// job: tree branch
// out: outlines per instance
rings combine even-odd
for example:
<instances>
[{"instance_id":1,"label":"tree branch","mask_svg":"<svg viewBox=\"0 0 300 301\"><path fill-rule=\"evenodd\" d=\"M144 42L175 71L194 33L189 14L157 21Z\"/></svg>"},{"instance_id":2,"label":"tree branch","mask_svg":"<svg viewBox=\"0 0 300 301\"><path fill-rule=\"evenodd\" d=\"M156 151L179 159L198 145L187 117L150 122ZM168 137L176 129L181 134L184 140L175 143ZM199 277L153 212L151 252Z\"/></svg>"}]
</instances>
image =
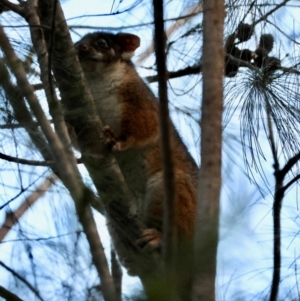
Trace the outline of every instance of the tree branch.
<instances>
[{"instance_id":1,"label":"tree branch","mask_svg":"<svg viewBox=\"0 0 300 301\"><path fill-rule=\"evenodd\" d=\"M52 184L54 184L57 179L57 177L53 174L49 176L45 179L45 180L30 196L26 198L20 206L14 212L6 213L5 221L4 222L0 228L0 242L2 242L5 237L10 230L19 220L26 211L29 208L49 189Z\"/></svg>"},{"instance_id":2,"label":"tree branch","mask_svg":"<svg viewBox=\"0 0 300 301\"><path fill-rule=\"evenodd\" d=\"M299 174L296 176L286 184L284 185L283 190L286 191L289 187L300 179L300 174Z\"/></svg>"},{"instance_id":3,"label":"tree branch","mask_svg":"<svg viewBox=\"0 0 300 301\"><path fill-rule=\"evenodd\" d=\"M275 8L266 13L266 14L254 22L253 23L252 25L253 27L262 21L266 20L268 16L269 16L275 12L277 10L283 6L288 2L291 0L284 0L283 2L275 6Z\"/></svg>"},{"instance_id":4,"label":"tree branch","mask_svg":"<svg viewBox=\"0 0 300 301\"><path fill-rule=\"evenodd\" d=\"M281 170L280 173L281 177L285 177L285 176L292 168L300 159L300 152L298 153L294 156L288 160L288 161Z\"/></svg>"},{"instance_id":5,"label":"tree branch","mask_svg":"<svg viewBox=\"0 0 300 301\"><path fill-rule=\"evenodd\" d=\"M279 284L280 280L281 258L281 231L280 216L282 203L284 192L282 185L283 177L280 176L280 171L279 162L277 156L277 152L273 132L271 120L271 113L270 104L266 101L266 108L267 122L269 134L269 140L271 147L272 154L274 162L274 172L276 184L275 187L275 191L273 207L273 255L273 274L271 292L270 297L270 301L276 301L277 299Z\"/></svg>"},{"instance_id":6,"label":"tree branch","mask_svg":"<svg viewBox=\"0 0 300 301\"><path fill-rule=\"evenodd\" d=\"M166 73L166 76L167 80L193 74L197 74L201 72L202 70L202 64L197 64L199 65L189 66L188 67L175 71L170 71ZM152 76L148 76L144 79L151 83L153 82L157 82L159 77L157 76L159 75L156 75Z\"/></svg>"},{"instance_id":7,"label":"tree branch","mask_svg":"<svg viewBox=\"0 0 300 301\"><path fill-rule=\"evenodd\" d=\"M20 298L15 294L8 290L2 286L0 284L0 296L6 300L9 301L24 301Z\"/></svg>"},{"instance_id":8,"label":"tree branch","mask_svg":"<svg viewBox=\"0 0 300 301\"><path fill-rule=\"evenodd\" d=\"M25 11L23 7L19 5L13 3L7 0L0 0L0 4L4 5L3 6L8 8L8 9L13 11L23 17L25 17Z\"/></svg>"},{"instance_id":9,"label":"tree branch","mask_svg":"<svg viewBox=\"0 0 300 301\"><path fill-rule=\"evenodd\" d=\"M0 261L0 266L1 266L8 271L15 277L26 285L35 295L39 300L44 301L44 299L42 298L37 290L23 277L19 275L16 271L12 269L4 263L5 262Z\"/></svg>"},{"instance_id":10,"label":"tree branch","mask_svg":"<svg viewBox=\"0 0 300 301\"><path fill-rule=\"evenodd\" d=\"M51 164L51 162L41 161L30 160L14 157L1 153L0 154L0 159L2 159L7 161L12 162L19 164L29 165L34 166L50 166Z\"/></svg>"},{"instance_id":11,"label":"tree branch","mask_svg":"<svg viewBox=\"0 0 300 301\"><path fill-rule=\"evenodd\" d=\"M224 19L225 13L223 0L203 0L203 46L202 69L203 82L202 115L200 124L201 134L201 165L199 176L196 231L195 236L194 261L195 271L193 297L193 301L202 300L211 301L215 300L216 267L217 255L220 201L221 179L221 173L222 125L223 99L223 81L224 59L223 33Z\"/></svg>"},{"instance_id":12,"label":"tree branch","mask_svg":"<svg viewBox=\"0 0 300 301\"><path fill-rule=\"evenodd\" d=\"M166 63L166 55L165 51L166 47L166 40L164 28L164 21L163 17L164 13L162 0L153 0L154 18L154 25L155 29L154 38L158 82L159 114L160 129L161 137L160 141L162 148L163 175L164 177L164 198L163 202L164 212L163 235L163 252L167 266L167 273L175 272L175 265L176 235L177 231L175 228L175 189L174 178L173 157L170 138L171 132L168 102Z\"/></svg>"},{"instance_id":13,"label":"tree branch","mask_svg":"<svg viewBox=\"0 0 300 301\"><path fill-rule=\"evenodd\" d=\"M75 161L71 148L71 143L67 132L67 128L64 121L63 112L61 107L61 103L59 102L55 93L54 86L51 73L51 53L52 35L50 35L50 47L49 45L50 56L48 53L42 29L34 26L40 26L40 20L38 14L38 0L28 0L27 3L28 15L27 20L30 26L31 25L30 29L31 37L36 54L37 52L38 61L41 71L41 79L46 96L49 108L49 111L52 117L54 126L57 134L60 140L63 145L68 156L70 160ZM54 8L52 14L51 32L55 31L55 0L54 4Z\"/></svg>"}]
</instances>

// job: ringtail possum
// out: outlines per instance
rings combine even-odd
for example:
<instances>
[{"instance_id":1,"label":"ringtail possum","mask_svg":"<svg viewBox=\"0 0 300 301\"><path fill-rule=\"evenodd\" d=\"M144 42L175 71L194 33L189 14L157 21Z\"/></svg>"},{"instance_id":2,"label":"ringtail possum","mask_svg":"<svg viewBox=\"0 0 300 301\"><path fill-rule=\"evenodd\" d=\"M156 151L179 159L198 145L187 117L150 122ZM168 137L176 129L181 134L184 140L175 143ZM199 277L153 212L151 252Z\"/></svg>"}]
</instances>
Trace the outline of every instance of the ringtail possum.
<instances>
[{"instance_id":1,"label":"ringtail possum","mask_svg":"<svg viewBox=\"0 0 300 301\"><path fill-rule=\"evenodd\" d=\"M160 141L160 135L158 109L159 103L153 93L138 74L131 60L135 50L140 46L140 38L134 34L124 33L115 34L103 32L96 32L85 35L75 46L87 83L93 96L99 116L105 126L104 131L107 138L107 145L113 151L128 186L134 196L138 215L147 227L136 243L145 249L152 250L160 249L162 241L163 207L164 195L162 157ZM176 213L175 218L178 237L178 241L192 240L194 232L196 213L196 197L198 168L178 134L174 126L170 120L171 132L171 142L175 176L175 207ZM119 256L121 252L117 252Z\"/></svg>"}]
</instances>

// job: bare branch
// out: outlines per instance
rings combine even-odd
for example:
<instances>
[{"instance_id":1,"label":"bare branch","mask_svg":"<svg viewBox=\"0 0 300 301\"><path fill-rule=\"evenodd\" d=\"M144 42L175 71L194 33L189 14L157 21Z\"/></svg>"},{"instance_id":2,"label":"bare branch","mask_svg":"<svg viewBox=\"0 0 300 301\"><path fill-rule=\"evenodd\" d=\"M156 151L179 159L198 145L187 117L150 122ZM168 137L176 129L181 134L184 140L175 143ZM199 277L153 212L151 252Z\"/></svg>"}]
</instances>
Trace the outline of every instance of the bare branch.
<instances>
[{"instance_id":1,"label":"bare branch","mask_svg":"<svg viewBox=\"0 0 300 301\"><path fill-rule=\"evenodd\" d=\"M57 177L53 174L51 174L51 175L47 177L43 183L28 197L24 200L22 204L13 212L6 213L5 221L4 222L0 228L0 242L2 242L5 237L10 230L19 220L26 211L29 208L49 189L52 184L54 184L57 179Z\"/></svg>"},{"instance_id":2,"label":"bare branch","mask_svg":"<svg viewBox=\"0 0 300 301\"><path fill-rule=\"evenodd\" d=\"M281 170L280 173L281 177L284 177L292 168L300 159L300 152L298 153L294 156L288 160L288 161L285 165Z\"/></svg>"},{"instance_id":3,"label":"bare branch","mask_svg":"<svg viewBox=\"0 0 300 301\"><path fill-rule=\"evenodd\" d=\"M274 172L276 184L275 187L275 191L273 209L273 229L274 233L273 242L273 274L272 285L271 290L270 301L276 301L278 293L280 279L281 263L281 224L280 218L282 202L284 194L284 190L282 186L283 179L280 175L280 169L279 165L273 132L271 120L271 111L270 106L268 102L266 102L266 108L267 122L269 134L269 140L273 157L274 163Z\"/></svg>"},{"instance_id":4,"label":"bare branch","mask_svg":"<svg viewBox=\"0 0 300 301\"><path fill-rule=\"evenodd\" d=\"M122 292L122 274L123 276L122 268L116 256L116 253L114 249L111 249L111 265L112 277L113 277L117 293L120 297L121 300Z\"/></svg>"},{"instance_id":5,"label":"bare branch","mask_svg":"<svg viewBox=\"0 0 300 301\"><path fill-rule=\"evenodd\" d=\"M125 26L119 27L114 27L108 26L110 27L104 26L106 27L101 26L83 25L71 25L69 26L70 30L73 29L92 29L96 30L115 31L121 31L129 29L138 28L140 28L146 26L152 25L155 23L153 22L147 22L149 23L144 23L132 25ZM190 8L191 13L176 17L172 18L169 18L164 20L165 22L172 21L176 21L184 19L190 19L195 16L199 14L202 10L194 10L194 5L191 10ZM85 14L83 17L87 17Z\"/></svg>"},{"instance_id":6,"label":"bare branch","mask_svg":"<svg viewBox=\"0 0 300 301\"><path fill-rule=\"evenodd\" d=\"M280 8L284 6L285 6L286 3L290 1L291 0L284 0L283 2L277 5L271 10L259 19L255 21L252 25L254 26L256 25L262 21L266 20L268 17L269 16L279 9Z\"/></svg>"},{"instance_id":7,"label":"bare branch","mask_svg":"<svg viewBox=\"0 0 300 301\"><path fill-rule=\"evenodd\" d=\"M1 26L0 28L0 46L6 56L9 67L17 79L18 86L27 100L34 114L46 137L53 152L52 152L55 164L65 184L75 198L75 200L80 200L82 194L83 186L77 183L80 178L80 174L76 166L75 161L71 160L67 157L62 144L52 129L36 96L32 87L28 81L22 63L15 54L13 49L8 40Z\"/></svg>"},{"instance_id":8,"label":"bare branch","mask_svg":"<svg viewBox=\"0 0 300 301\"><path fill-rule=\"evenodd\" d=\"M52 39L50 40L50 44L49 48L50 56L48 53L42 30L37 27L31 27L34 26L40 26L40 20L38 14L38 0L27 0L27 8L30 13L28 14L27 20L30 26L31 37L35 51L36 51L41 72L41 80L45 91L46 97L48 104L50 113L52 117L56 132L62 143L67 153L69 153L69 159L74 161L74 157L70 148L71 143L67 132L67 128L64 121L63 110L62 112L61 104L58 100L54 88L54 84L52 79L51 70L51 51ZM54 4L52 19L52 32L56 31L55 30L55 9L56 5ZM52 36L50 34L50 39Z\"/></svg>"},{"instance_id":9,"label":"bare branch","mask_svg":"<svg viewBox=\"0 0 300 301\"><path fill-rule=\"evenodd\" d=\"M7 160L5 161L13 162L18 164L22 164L34 166L50 166L51 164L51 162L41 161L30 160L14 157L1 153L0 154L0 159Z\"/></svg>"},{"instance_id":10,"label":"bare branch","mask_svg":"<svg viewBox=\"0 0 300 301\"><path fill-rule=\"evenodd\" d=\"M294 177L294 178L284 185L283 190L285 191L292 185L300 179L300 174L298 174L298 175Z\"/></svg>"},{"instance_id":11,"label":"bare branch","mask_svg":"<svg viewBox=\"0 0 300 301\"><path fill-rule=\"evenodd\" d=\"M162 156L164 180L164 207L163 244L163 249L165 260L167 264L167 272L174 271L176 243L177 241L176 235L177 231L175 228L175 191L174 176L173 157L170 138L171 134L170 119L169 114L168 101L166 67L166 55L165 51L166 45L166 40L164 28L163 11L163 0L153 0L154 18L154 25L155 29L154 38L156 61L158 76L158 97L160 101L159 110L159 115L161 139L160 142L162 146Z\"/></svg>"},{"instance_id":12,"label":"bare branch","mask_svg":"<svg viewBox=\"0 0 300 301\"><path fill-rule=\"evenodd\" d=\"M5 262L0 261L0 266L1 266L8 271L15 277L26 285L35 295L39 300L43 301L44 299L42 298L37 290L23 277L19 275L19 274L4 263Z\"/></svg>"},{"instance_id":13,"label":"bare branch","mask_svg":"<svg viewBox=\"0 0 300 301\"><path fill-rule=\"evenodd\" d=\"M197 74L201 72L202 70L202 64L197 64L199 65L189 66L188 67L175 71L166 73L166 77L167 79L171 79L180 77L188 75ZM157 82L158 80L158 75L153 75L155 76L149 76L145 77L146 80L151 83L153 82Z\"/></svg>"},{"instance_id":14,"label":"bare branch","mask_svg":"<svg viewBox=\"0 0 300 301\"><path fill-rule=\"evenodd\" d=\"M6 300L9 301L24 301L20 298L15 294L8 290L2 286L0 284L0 296Z\"/></svg>"},{"instance_id":15,"label":"bare branch","mask_svg":"<svg viewBox=\"0 0 300 301\"><path fill-rule=\"evenodd\" d=\"M167 79L170 79L177 78L189 75L201 73L202 71L202 64L197 64L199 65L189 66L188 67L175 71L171 71L167 72ZM228 53L226 55L229 59L230 61L237 63L240 67L244 67L257 71L258 69L259 68L250 63L244 60L237 58L232 55ZM299 71L293 67L279 67L278 65L277 69L282 71L284 72L293 74L300 75L300 71ZM153 82L157 82L158 80L158 75L154 75L152 76L148 76L144 79L151 83Z\"/></svg>"},{"instance_id":16,"label":"bare branch","mask_svg":"<svg viewBox=\"0 0 300 301\"><path fill-rule=\"evenodd\" d=\"M13 3L7 0L0 0L0 4L1 4L5 7L6 7L11 10L20 15L21 16L25 17L25 11L23 7L19 5Z\"/></svg>"}]
</instances>

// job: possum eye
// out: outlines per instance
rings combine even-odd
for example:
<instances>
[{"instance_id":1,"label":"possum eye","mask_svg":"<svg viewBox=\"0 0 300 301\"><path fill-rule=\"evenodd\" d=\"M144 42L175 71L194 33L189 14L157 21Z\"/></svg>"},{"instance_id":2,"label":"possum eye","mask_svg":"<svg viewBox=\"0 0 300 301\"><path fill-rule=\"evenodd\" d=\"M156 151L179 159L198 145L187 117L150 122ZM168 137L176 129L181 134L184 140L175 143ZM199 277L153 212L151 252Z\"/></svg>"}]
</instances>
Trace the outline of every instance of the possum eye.
<instances>
[{"instance_id":1,"label":"possum eye","mask_svg":"<svg viewBox=\"0 0 300 301\"><path fill-rule=\"evenodd\" d=\"M100 39L96 41L95 45L99 47L106 48L108 48L108 44L107 44L106 40L102 39Z\"/></svg>"}]
</instances>

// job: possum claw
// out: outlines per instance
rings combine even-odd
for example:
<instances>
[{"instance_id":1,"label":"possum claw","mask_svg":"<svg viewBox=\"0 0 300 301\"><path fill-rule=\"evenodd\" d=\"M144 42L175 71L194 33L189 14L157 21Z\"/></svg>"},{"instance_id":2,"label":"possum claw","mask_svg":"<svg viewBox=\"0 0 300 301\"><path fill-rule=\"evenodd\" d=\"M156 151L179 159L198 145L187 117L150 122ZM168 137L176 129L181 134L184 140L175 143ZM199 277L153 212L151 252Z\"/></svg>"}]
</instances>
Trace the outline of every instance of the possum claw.
<instances>
[{"instance_id":1,"label":"possum claw","mask_svg":"<svg viewBox=\"0 0 300 301\"><path fill-rule=\"evenodd\" d=\"M142 233L141 238L140 238L135 242L144 249L143 250L143 251L148 252L158 249L161 247L162 240L162 236L161 232L155 229L145 229Z\"/></svg>"}]
</instances>

